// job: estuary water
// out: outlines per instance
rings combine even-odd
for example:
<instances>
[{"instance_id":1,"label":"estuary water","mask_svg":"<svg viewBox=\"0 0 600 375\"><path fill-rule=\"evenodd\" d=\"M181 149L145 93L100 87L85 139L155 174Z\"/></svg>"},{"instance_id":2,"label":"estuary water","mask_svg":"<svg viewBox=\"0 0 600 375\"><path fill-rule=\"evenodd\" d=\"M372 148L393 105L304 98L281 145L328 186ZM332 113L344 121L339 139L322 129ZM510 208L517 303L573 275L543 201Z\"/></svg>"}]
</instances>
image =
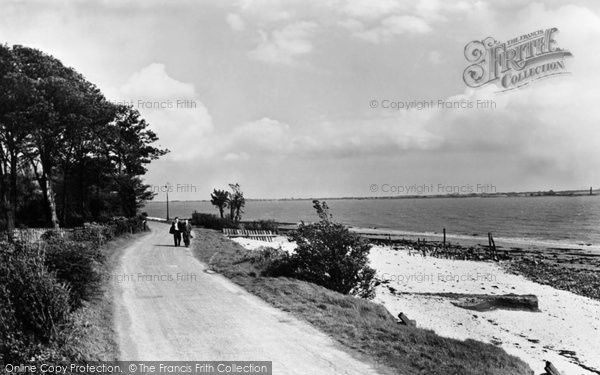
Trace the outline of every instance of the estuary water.
<instances>
[{"instance_id":1,"label":"estuary water","mask_svg":"<svg viewBox=\"0 0 600 375\"><path fill-rule=\"evenodd\" d=\"M510 239L509 242L526 243L532 242L555 246L574 246L600 250L600 196L541 196L543 197L445 198L358 199L335 199L327 201L334 219L354 227L397 231L403 233L436 235L445 228L450 237L467 237L483 238L491 231L495 238ZM309 200L274 200L270 201L247 201L242 220L272 219L281 222L297 223L301 221L310 222L319 220ZM176 201L169 204L170 216L189 217L193 211L218 214L216 208L206 201ZM166 202L149 202L143 210L153 217L166 217Z\"/></svg>"}]
</instances>

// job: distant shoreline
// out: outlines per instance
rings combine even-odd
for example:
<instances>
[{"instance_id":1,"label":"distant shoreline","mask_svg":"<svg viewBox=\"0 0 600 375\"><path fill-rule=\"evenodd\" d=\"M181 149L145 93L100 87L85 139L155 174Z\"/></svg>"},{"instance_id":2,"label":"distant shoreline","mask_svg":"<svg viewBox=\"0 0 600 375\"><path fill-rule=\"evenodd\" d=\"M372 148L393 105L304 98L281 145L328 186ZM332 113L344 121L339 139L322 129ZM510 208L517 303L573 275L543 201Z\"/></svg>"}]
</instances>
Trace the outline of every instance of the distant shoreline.
<instances>
[{"instance_id":1,"label":"distant shoreline","mask_svg":"<svg viewBox=\"0 0 600 375\"><path fill-rule=\"evenodd\" d=\"M592 190L591 195L589 189L585 190L569 190L555 191L551 190L545 191L514 192L481 193L459 194L438 194L432 195L420 194L388 196L354 197L326 197L292 198L247 198L246 201L306 201L319 200L323 201L344 200L360 200L395 199L428 199L451 198L497 198L520 197L526 198L545 197L569 197L592 196L596 196L600 195L600 189ZM211 202L206 199L204 200L169 200L169 202ZM165 203L165 200L152 200L147 203Z\"/></svg>"}]
</instances>

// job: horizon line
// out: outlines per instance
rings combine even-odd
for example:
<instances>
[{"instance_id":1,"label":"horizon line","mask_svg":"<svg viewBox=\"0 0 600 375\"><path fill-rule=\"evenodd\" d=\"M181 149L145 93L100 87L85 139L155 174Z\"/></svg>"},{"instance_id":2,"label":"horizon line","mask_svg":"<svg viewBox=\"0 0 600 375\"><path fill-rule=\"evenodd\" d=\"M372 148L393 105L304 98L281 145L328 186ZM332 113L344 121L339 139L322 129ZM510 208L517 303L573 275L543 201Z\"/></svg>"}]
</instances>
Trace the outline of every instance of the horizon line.
<instances>
[{"instance_id":1,"label":"horizon line","mask_svg":"<svg viewBox=\"0 0 600 375\"><path fill-rule=\"evenodd\" d=\"M546 193L542 196L554 196L552 195L564 196L568 193L580 193L585 192L589 194L578 194L582 196L590 196L589 189L559 190L555 191L552 189L547 190L525 191L496 192L492 193L458 193L436 194L421 194L399 195L373 196L351 196L329 197L295 197L273 198L246 198L247 201L283 201L296 200L300 201L305 200L333 200L354 199L358 200L377 199L412 199L435 198L463 198L490 197L508 195L522 195L529 196L532 194ZM172 199L168 202L210 202L210 199ZM600 192L600 188L595 189L591 188L592 195L596 195ZM166 203L166 200L150 200L147 202L157 202ZM548 194L551 192L554 194Z\"/></svg>"}]
</instances>

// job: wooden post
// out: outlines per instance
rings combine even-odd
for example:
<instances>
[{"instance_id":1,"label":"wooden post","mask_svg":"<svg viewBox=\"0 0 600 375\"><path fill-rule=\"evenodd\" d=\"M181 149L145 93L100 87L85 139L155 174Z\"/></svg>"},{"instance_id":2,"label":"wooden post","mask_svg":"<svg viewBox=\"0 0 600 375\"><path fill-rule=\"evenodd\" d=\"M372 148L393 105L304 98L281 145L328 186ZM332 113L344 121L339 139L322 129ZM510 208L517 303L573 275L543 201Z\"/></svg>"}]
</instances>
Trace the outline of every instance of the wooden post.
<instances>
[{"instance_id":1,"label":"wooden post","mask_svg":"<svg viewBox=\"0 0 600 375\"><path fill-rule=\"evenodd\" d=\"M546 361L546 365L544 369L548 375L562 375L562 374L550 361Z\"/></svg>"},{"instance_id":2,"label":"wooden post","mask_svg":"<svg viewBox=\"0 0 600 375\"><path fill-rule=\"evenodd\" d=\"M399 321L399 323L405 325L413 327L416 327L416 321L414 320L409 319L404 313L400 312L398 315Z\"/></svg>"},{"instance_id":3,"label":"wooden post","mask_svg":"<svg viewBox=\"0 0 600 375\"><path fill-rule=\"evenodd\" d=\"M443 228L443 251L446 252L446 228Z\"/></svg>"},{"instance_id":4,"label":"wooden post","mask_svg":"<svg viewBox=\"0 0 600 375\"><path fill-rule=\"evenodd\" d=\"M492 259L496 259L497 253L496 245L491 232L488 232L488 246L490 254L490 256Z\"/></svg>"}]
</instances>

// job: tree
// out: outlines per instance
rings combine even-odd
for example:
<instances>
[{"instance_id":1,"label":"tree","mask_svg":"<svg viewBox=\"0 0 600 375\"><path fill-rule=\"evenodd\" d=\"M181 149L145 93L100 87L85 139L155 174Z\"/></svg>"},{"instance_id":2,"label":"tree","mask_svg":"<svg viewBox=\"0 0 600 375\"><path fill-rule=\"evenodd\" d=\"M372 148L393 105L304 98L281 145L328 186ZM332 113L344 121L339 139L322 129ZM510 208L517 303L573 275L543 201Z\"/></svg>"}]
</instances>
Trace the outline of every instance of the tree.
<instances>
[{"instance_id":1,"label":"tree","mask_svg":"<svg viewBox=\"0 0 600 375\"><path fill-rule=\"evenodd\" d=\"M79 169L79 178L85 168L84 163L90 158L84 158L92 152L93 144L98 141L95 133L111 119L109 114L99 109L100 106L106 107L106 101L98 89L81 75L71 68L66 67L58 60L38 50L21 46L14 46L11 51L20 72L32 80L39 95L37 101L44 109L36 119L31 135L34 148L28 157L47 205L47 216L53 227L58 227L59 223L54 186L61 175L63 186L72 185L67 180L72 173L71 167L77 163ZM79 208L84 209L84 199L83 178L77 179L79 190L72 196L79 199ZM63 189L61 202L63 214L61 215L64 223L67 216L67 189Z\"/></svg>"},{"instance_id":2,"label":"tree","mask_svg":"<svg viewBox=\"0 0 600 375\"><path fill-rule=\"evenodd\" d=\"M330 214L328 205L325 201L321 203L317 200L313 200L313 207L316 211L321 221L325 221L328 222L332 219L332 215Z\"/></svg>"},{"instance_id":3,"label":"tree","mask_svg":"<svg viewBox=\"0 0 600 375\"><path fill-rule=\"evenodd\" d=\"M115 120L104 129L105 139L110 140L105 145L104 153L111 164L110 172L114 182L114 187L120 197L123 214L128 217L135 216L137 209L141 207L144 202L152 198L154 194L148 191L149 185L143 184L139 176L145 174L147 170L146 165L169 152L169 150L157 148L151 145L159 139L152 130L148 129L148 125L137 110L123 105L117 105L115 109Z\"/></svg>"},{"instance_id":4,"label":"tree","mask_svg":"<svg viewBox=\"0 0 600 375\"><path fill-rule=\"evenodd\" d=\"M229 184L230 188L232 189L232 193L230 193L229 204L231 221L232 220L237 222L241 220L241 215L243 212L243 208L245 205L245 199L242 192L239 183Z\"/></svg>"},{"instance_id":5,"label":"tree","mask_svg":"<svg viewBox=\"0 0 600 375\"><path fill-rule=\"evenodd\" d=\"M17 62L6 47L0 45L0 205L5 213L5 217L9 238L12 239L12 234L16 223L18 180L19 170L23 165L30 148L32 125L36 116L41 112L38 104L38 93L35 89L33 81L20 72Z\"/></svg>"},{"instance_id":6,"label":"tree","mask_svg":"<svg viewBox=\"0 0 600 375\"><path fill-rule=\"evenodd\" d=\"M211 203L218 208L220 215L221 218L224 218L224 210L227 206L229 203L230 198L229 196L229 192L228 192L224 190L220 190L214 189L212 194L211 195Z\"/></svg>"},{"instance_id":7,"label":"tree","mask_svg":"<svg viewBox=\"0 0 600 375\"><path fill-rule=\"evenodd\" d=\"M129 107L108 102L98 88L73 69L66 67L58 60L38 50L20 46L9 47L0 45L0 212L6 217L0 218L0 227L8 227L10 235L16 223L34 223L54 226L74 224L79 226L83 221L96 220L117 215L133 216L141 205L154 196L140 178L147 172L147 164L168 152L152 145L159 139L137 111Z\"/></svg>"}]
</instances>

